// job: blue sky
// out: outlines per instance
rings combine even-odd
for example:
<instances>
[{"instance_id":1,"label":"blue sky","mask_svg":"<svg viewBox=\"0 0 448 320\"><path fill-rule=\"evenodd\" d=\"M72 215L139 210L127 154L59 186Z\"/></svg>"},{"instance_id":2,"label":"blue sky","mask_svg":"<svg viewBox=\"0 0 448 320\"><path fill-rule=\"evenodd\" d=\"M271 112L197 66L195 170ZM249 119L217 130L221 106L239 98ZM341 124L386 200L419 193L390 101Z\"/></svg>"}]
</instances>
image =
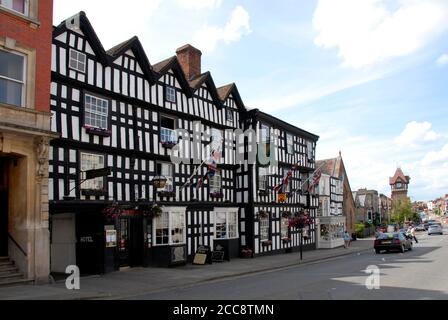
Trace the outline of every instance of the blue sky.
<instances>
[{"instance_id":1,"label":"blue sky","mask_svg":"<svg viewBox=\"0 0 448 320\"><path fill-rule=\"evenodd\" d=\"M177 47L189 42L203 51L203 71L211 71L217 87L235 81L247 106L261 109L304 129L319 135L318 159L334 157L341 151L347 168L352 188L368 187L390 195L388 179L399 165L411 178L410 195L413 200L431 200L448 192L448 0L281 0L277 1L189 0L128 0L125 8L119 0L108 0L106 15L103 1L79 0L75 2L55 0L54 24L58 23L81 10L86 12L105 47L109 48L135 35L139 36L152 64L174 55Z\"/></svg>"}]
</instances>

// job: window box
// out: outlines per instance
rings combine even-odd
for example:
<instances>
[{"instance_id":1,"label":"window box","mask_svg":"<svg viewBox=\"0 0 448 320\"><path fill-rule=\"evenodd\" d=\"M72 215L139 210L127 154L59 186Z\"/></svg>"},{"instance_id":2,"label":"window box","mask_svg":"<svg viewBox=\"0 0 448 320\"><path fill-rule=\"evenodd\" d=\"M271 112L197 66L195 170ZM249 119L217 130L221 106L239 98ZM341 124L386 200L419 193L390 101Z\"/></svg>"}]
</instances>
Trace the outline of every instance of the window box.
<instances>
[{"instance_id":1,"label":"window box","mask_svg":"<svg viewBox=\"0 0 448 320\"><path fill-rule=\"evenodd\" d=\"M290 243L291 242L291 238L287 237L289 238L282 238L282 242L285 243Z\"/></svg>"},{"instance_id":2,"label":"window box","mask_svg":"<svg viewBox=\"0 0 448 320\"><path fill-rule=\"evenodd\" d=\"M85 190L81 190L81 194L84 196L106 196L107 194L107 190L97 190L83 189Z\"/></svg>"},{"instance_id":3,"label":"window box","mask_svg":"<svg viewBox=\"0 0 448 320\"><path fill-rule=\"evenodd\" d=\"M171 198L176 196L175 192L171 191L158 191L157 193L160 197L164 197Z\"/></svg>"},{"instance_id":4,"label":"window box","mask_svg":"<svg viewBox=\"0 0 448 320\"><path fill-rule=\"evenodd\" d=\"M262 244L263 247L271 246L272 245L272 241L270 240L266 240L268 241L263 241Z\"/></svg>"},{"instance_id":5,"label":"window box","mask_svg":"<svg viewBox=\"0 0 448 320\"><path fill-rule=\"evenodd\" d=\"M106 137L110 137L111 135L111 130L100 128L99 128L86 125L83 127L86 129L86 133Z\"/></svg>"},{"instance_id":6,"label":"window box","mask_svg":"<svg viewBox=\"0 0 448 320\"><path fill-rule=\"evenodd\" d=\"M168 149L174 148L177 144L177 142L169 141L162 141L161 143L164 148L170 148Z\"/></svg>"},{"instance_id":7,"label":"window box","mask_svg":"<svg viewBox=\"0 0 448 320\"><path fill-rule=\"evenodd\" d=\"M210 197L220 199L218 198L223 198L224 196L225 195L221 192L212 192L211 194L210 192Z\"/></svg>"},{"instance_id":8,"label":"window box","mask_svg":"<svg viewBox=\"0 0 448 320\"><path fill-rule=\"evenodd\" d=\"M247 247L246 247L242 249L241 253L241 257L244 258L252 258L254 257L253 250L252 250Z\"/></svg>"},{"instance_id":9,"label":"window box","mask_svg":"<svg viewBox=\"0 0 448 320\"><path fill-rule=\"evenodd\" d=\"M259 193L258 191L259 196L268 196L269 194L269 192L265 190L259 190Z\"/></svg>"}]
</instances>

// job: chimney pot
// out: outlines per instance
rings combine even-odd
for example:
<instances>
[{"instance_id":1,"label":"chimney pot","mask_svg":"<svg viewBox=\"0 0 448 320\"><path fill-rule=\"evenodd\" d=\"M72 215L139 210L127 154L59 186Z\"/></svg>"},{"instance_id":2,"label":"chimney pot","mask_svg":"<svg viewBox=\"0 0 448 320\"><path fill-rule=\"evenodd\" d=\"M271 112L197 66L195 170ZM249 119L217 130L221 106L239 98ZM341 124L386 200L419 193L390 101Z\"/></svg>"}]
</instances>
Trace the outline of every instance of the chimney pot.
<instances>
[{"instance_id":1,"label":"chimney pot","mask_svg":"<svg viewBox=\"0 0 448 320\"><path fill-rule=\"evenodd\" d=\"M202 52L198 49L188 44L177 49L176 52L178 60L184 72L186 77L189 81L201 74L201 60Z\"/></svg>"}]
</instances>

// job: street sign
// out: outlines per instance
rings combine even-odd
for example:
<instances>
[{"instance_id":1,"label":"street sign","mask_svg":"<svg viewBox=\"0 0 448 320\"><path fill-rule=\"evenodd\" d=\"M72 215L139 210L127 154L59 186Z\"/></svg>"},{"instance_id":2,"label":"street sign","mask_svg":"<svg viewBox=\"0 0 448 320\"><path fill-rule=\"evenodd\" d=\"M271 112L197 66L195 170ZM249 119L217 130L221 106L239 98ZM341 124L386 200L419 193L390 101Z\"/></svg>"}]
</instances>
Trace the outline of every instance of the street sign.
<instances>
[{"instance_id":1,"label":"street sign","mask_svg":"<svg viewBox=\"0 0 448 320\"><path fill-rule=\"evenodd\" d=\"M96 179L94 178L109 176L111 173L111 169L110 167L106 167L106 168L91 170L85 171L85 180Z\"/></svg>"}]
</instances>

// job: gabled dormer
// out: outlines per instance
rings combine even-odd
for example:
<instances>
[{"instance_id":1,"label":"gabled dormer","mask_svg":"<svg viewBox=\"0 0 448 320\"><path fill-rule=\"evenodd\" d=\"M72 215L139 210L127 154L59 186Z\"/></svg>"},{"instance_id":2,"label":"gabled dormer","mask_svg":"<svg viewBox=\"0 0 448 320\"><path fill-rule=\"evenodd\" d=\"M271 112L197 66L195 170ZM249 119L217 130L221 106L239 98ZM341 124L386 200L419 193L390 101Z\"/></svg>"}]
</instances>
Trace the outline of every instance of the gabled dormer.
<instances>
[{"instance_id":1,"label":"gabled dormer","mask_svg":"<svg viewBox=\"0 0 448 320\"><path fill-rule=\"evenodd\" d=\"M103 64L106 65L108 61L106 52L91 24L84 11L82 11L59 24L53 31L53 38L57 41L67 45L72 48L82 53L87 53L93 56L96 56L96 59ZM85 41L80 41L78 37L84 40Z\"/></svg>"},{"instance_id":2,"label":"gabled dormer","mask_svg":"<svg viewBox=\"0 0 448 320\"><path fill-rule=\"evenodd\" d=\"M108 50L107 53L110 63L117 65L132 72L135 72L139 74L145 75L145 77L151 84L155 82L155 76L151 66L149 62L148 58L138 37L134 36L134 37L119 44Z\"/></svg>"}]
</instances>

